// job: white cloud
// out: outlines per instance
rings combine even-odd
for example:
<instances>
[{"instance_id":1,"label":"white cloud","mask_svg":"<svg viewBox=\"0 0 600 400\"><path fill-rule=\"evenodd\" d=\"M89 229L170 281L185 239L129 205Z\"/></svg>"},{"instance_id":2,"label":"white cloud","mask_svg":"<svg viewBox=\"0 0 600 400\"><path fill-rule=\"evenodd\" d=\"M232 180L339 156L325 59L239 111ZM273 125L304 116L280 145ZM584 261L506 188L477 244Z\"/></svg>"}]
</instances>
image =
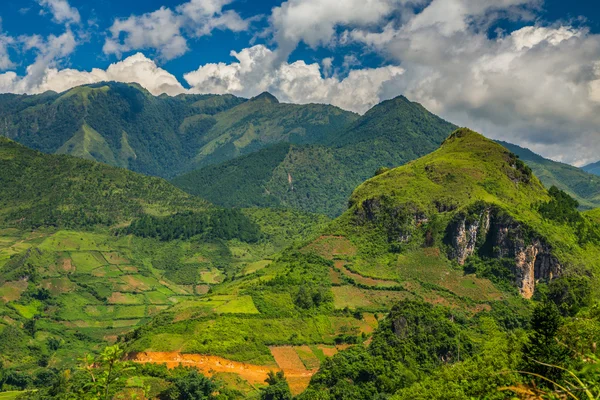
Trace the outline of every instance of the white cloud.
<instances>
[{"instance_id":1,"label":"white cloud","mask_svg":"<svg viewBox=\"0 0 600 400\"><path fill-rule=\"evenodd\" d=\"M335 31L337 26L367 26L377 24L385 17L389 15L394 11L399 9L400 5L406 2L405 0L289 0L273 9L270 19L275 40L278 44L284 58L288 56L297 46L302 41L314 48L318 46L331 44L335 37Z\"/></svg>"},{"instance_id":2,"label":"white cloud","mask_svg":"<svg viewBox=\"0 0 600 400\"><path fill-rule=\"evenodd\" d=\"M228 30L238 32L247 30L250 22L241 18L239 14L232 10L222 11L223 7L231 3L234 0L192 0L179 6L178 5L177 10L180 15L187 20L187 26L192 30L194 35L198 37L208 35L215 29Z\"/></svg>"},{"instance_id":3,"label":"white cloud","mask_svg":"<svg viewBox=\"0 0 600 400\"><path fill-rule=\"evenodd\" d=\"M196 37L208 35L215 29L229 30L237 32L246 30L249 24L249 20L244 20L235 12L231 10L223 11L223 7L233 0L192 0L177 7L175 11L169 8L163 7L153 12L140 15L133 15L128 18L116 19L109 30L111 36L106 39L103 49L105 54L115 54L119 57L125 52L136 50L151 49L156 51L160 59L164 61L174 59L186 53L189 49L185 35L185 31Z\"/></svg>"},{"instance_id":4,"label":"white cloud","mask_svg":"<svg viewBox=\"0 0 600 400\"><path fill-rule=\"evenodd\" d=\"M27 93L41 84L48 69L54 67L58 62L71 54L77 46L77 42L72 32L68 30L60 36L49 35L47 39L43 39L38 35L20 38L25 50L35 49L38 52L34 63L28 66L26 76L20 79L10 73L8 73L15 86L10 91L21 93Z\"/></svg>"},{"instance_id":5,"label":"white cloud","mask_svg":"<svg viewBox=\"0 0 600 400\"><path fill-rule=\"evenodd\" d=\"M81 22L81 18L77 8L71 7L67 0L38 0L38 3L43 7L42 14L47 10L51 13L55 22L60 23L64 23L68 24L73 23L77 24Z\"/></svg>"},{"instance_id":6,"label":"white cloud","mask_svg":"<svg viewBox=\"0 0 600 400\"><path fill-rule=\"evenodd\" d=\"M327 103L358 112L363 112L379 102L386 96L386 86L390 85L402 75L403 69L395 66L351 71L345 79L334 77L323 77L319 63L307 64L303 61L276 63L277 54L262 45L258 45L232 54L238 61L230 64L221 63L204 65L197 70L185 75L184 79L192 86L191 92L200 93L231 93L249 98L265 91L269 91L284 102L303 103ZM325 60L326 66L329 60Z\"/></svg>"},{"instance_id":7,"label":"white cloud","mask_svg":"<svg viewBox=\"0 0 600 400\"><path fill-rule=\"evenodd\" d=\"M2 20L0 17L0 71L9 69L14 67L15 65L11 60L8 52L9 46L14 45L14 39L6 34L2 33Z\"/></svg>"},{"instance_id":8,"label":"white cloud","mask_svg":"<svg viewBox=\"0 0 600 400\"><path fill-rule=\"evenodd\" d=\"M176 58L184 54L188 50L187 41L181 34L182 22L179 16L172 12L169 8L161 7L159 10L139 16L132 16L126 19L116 19L110 29L111 37L107 39L104 45L103 50L105 54L116 54L119 58L122 53L138 49L156 49L160 58L164 60L168 60ZM122 42L118 39L121 35L125 36Z\"/></svg>"},{"instance_id":9,"label":"white cloud","mask_svg":"<svg viewBox=\"0 0 600 400\"><path fill-rule=\"evenodd\" d=\"M528 6L536 6L538 2L522 0L435 0L419 14L412 16L401 23L390 23L379 29L360 28L349 31L349 37L400 63L406 71L396 88L401 93L458 124L472 127L489 136L525 145L549 157L571 163L582 163L597 159L600 152L600 36L592 34L585 29L557 25L548 27L532 25L492 39L487 36L485 27L499 15L527 17Z\"/></svg>"},{"instance_id":10,"label":"white cloud","mask_svg":"<svg viewBox=\"0 0 600 400\"><path fill-rule=\"evenodd\" d=\"M70 69L45 68L40 78L36 80L37 84L33 84L28 72L27 76L20 78L13 72L8 72L0 75L0 92L25 93L42 93L49 90L62 92L76 86L107 81L114 81L128 83L134 82L138 83L155 95L166 93L170 95L177 95L185 92L185 90L173 75L158 67L153 61L139 53L129 57L122 61L112 64L105 70L95 68L88 72Z\"/></svg>"}]
</instances>

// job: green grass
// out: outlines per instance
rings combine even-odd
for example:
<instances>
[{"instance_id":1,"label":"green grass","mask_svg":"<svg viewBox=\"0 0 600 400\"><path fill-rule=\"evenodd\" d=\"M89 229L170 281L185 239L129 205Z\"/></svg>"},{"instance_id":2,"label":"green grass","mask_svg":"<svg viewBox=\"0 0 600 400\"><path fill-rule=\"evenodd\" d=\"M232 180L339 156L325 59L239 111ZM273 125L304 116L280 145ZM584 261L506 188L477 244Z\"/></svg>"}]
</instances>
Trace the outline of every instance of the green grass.
<instances>
[{"instance_id":1,"label":"green grass","mask_svg":"<svg viewBox=\"0 0 600 400\"><path fill-rule=\"evenodd\" d=\"M70 255L73 262L76 268L77 272L82 273L92 273L92 271L106 264L106 261L96 252L71 252Z\"/></svg>"},{"instance_id":2,"label":"green grass","mask_svg":"<svg viewBox=\"0 0 600 400\"><path fill-rule=\"evenodd\" d=\"M13 303L12 306L20 315L27 319L30 319L42 312L42 303L38 300L32 300L28 305Z\"/></svg>"},{"instance_id":3,"label":"green grass","mask_svg":"<svg viewBox=\"0 0 600 400\"><path fill-rule=\"evenodd\" d=\"M258 314L259 312L256 308L253 301L251 296L247 295L243 296L237 297L222 305L216 308L215 307L215 312L220 313L251 314Z\"/></svg>"},{"instance_id":4,"label":"green grass","mask_svg":"<svg viewBox=\"0 0 600 400\"><path fill-rule=\"evenodd\" d=\"M27 392L23 391L9 391L7 392L0 392L0 400L14 400L18 398L21 395Z\"/></svg>"}]
</instances>

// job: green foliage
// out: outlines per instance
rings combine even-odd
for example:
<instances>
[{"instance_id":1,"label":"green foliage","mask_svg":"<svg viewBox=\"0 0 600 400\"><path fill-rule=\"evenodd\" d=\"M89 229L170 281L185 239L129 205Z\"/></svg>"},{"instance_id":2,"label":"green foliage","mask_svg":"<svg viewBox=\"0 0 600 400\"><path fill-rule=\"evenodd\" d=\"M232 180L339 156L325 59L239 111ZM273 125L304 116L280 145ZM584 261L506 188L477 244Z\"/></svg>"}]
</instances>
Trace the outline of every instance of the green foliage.
<instances>
[{"instance_id":1,"label":"green foliage","mask_svg":"<svg viewBox=\"0 0 600 400\"><path fill-rule=\"evenodd\" d=\"M171 400L207 400L216 399L215 393L219 387L214 381L198 373L196 369L191 368L183 373L179 371L175 372L176 377L171 379L172 384L165 392L160 395L160 399Z\"/></svg>"},{"instance_id":2,"label":"green foliage","mask_svg":"<svg viewBox=\"0 0 600 400\"><path fill-rule=\"evenodd\" d=\"M453 363L459 360L459 354L466 359L472 351L472 344L466 334L461 335L462 328L457 320L450 319L450 311L440 307L434 307L428 304L410 301L402 301L396 305L374 334L372 342L368 348L359 345L340 353L323 363L318 373L313 376L309 389L299 398L310 399L318 395L318 399L357 398L377 398L377 396L390 395L401 389L409 386L424 374L440 366Z\"/></svg>"},{"instance_id":3,"label":"green foliage","mask_svg":"<svg viewBox=\"0 0 600 400\"><path fill-rule=\"evenodd\" d=\"M542 363L560 366L565 366L569 358L569 350L555 340L563 322L559 310L553 302L545 302L538 305L534 310L532 315L531 324L532 331L529 337L529 342L524 346L523 355L522 370L544 376L552 380L557 381L561 379L563 375L563 371L543 364ZM540 384L544 385L548 382L541 381Z\"/></svg>"},{"instance_id":4,"label":"green foliage","mask_svg":"<svg viewBox=\"0 0 600 400\"><path fill-rule=\"evenodd\" d=\"M181 239L185 240L197 235L201 235L208 239L221 239L226 240L237 239L247 242L257 242L260 238L260 229L251 220L238 210L227 210L223 209L202 213L184 212L165 217L145 216L132 222L130 226L125 229L124 233L144 237L157 238L162 241Z\"/></svg>"},{"instance_id":5,"label":"green foliage","mask_svg":"<svg viewBox=\"0 0 600 400\"><path fill-rule=\"evenodd\" d=\"M582 208L588 209L600 206L600 177L594 176L593 169L580 168L543 158L527 149L508 143L499 141L499 143L514 153L532 169L534 173L547 188L555 186L577 200Z\"/></svg>"},{"instance_id":6,"label":"green foliage","mask_svg":"<svg viewBox=\"0 0 600 400\"><path fill-rule=\"evenodd\" d=\"M345 210L348 197L356 186L369 177L378 169L398 166L436 149L455 127L451 124L426 111L423 107L401 96L378 105L344 129L333 130L316 141L289 141L296 144L312 143L312 145L295 145L279 144L249 155L218 165L209 166L176 178L173 183L189 193L198 195L220 205L243 207L252 206L279 206L336 216Z\"/></svg>"},{"instance_id":7,"label":"green foliage","mask_svg":"<svg viewBox=\"0 0 600 400\"><path fill-rule=\"evenodd\" d=\"M37 228L43 226L68 227L88 227L98 225L111 225L150 213L169 213L187 210L204 210L210 206L204 201L190 196L176 189L164 180L140 175L125 170L67 156L46 155L26 148L8 139L0 138L0 206L0 217L4 224L27 228Z\"/></svg>"},{"instance_id":8,"label":"green foliage","mask_svg":"<svg viewBox=\"0 0 600 400\"><path fill-rule=\"evenodd\" d=\"M266 380L265 381L268 385L267 387L261 388L260 397L261 400L292 400L292 395L288 384L283 371L279 371L276 373L270 371Z\"/></svg>"},{"instance_id":9,"label":"green foliage","mask_svg":"<svg viewBox=\"0 0 600 400\"><path fill-rule=\"evenodd\" d=\"M538 208L541 215L545 218L564 223L575 225L582 222L583 218L577 210L579 203L568 195L568 194L554 186L549 189L549 194L552 198L549 202L540 204Z\"/></svg>"}]
</instances>

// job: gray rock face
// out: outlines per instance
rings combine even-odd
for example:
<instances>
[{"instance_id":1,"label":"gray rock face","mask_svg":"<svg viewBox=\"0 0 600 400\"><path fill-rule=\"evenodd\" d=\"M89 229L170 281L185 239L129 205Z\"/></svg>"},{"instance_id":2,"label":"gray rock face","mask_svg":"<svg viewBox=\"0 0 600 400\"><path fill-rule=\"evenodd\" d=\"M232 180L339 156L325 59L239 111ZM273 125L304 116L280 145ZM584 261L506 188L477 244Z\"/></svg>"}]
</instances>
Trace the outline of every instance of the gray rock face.
<instances>
[{"instance_id":1,"label":"gray rock face","mask_svg":"<svg viewBox=\"0 0 600 400\"><path fill-rule=\"evenodd\" d=\"M515 282L522 296L529 299L533 296L536 282L551 280L561 274L562 267L556 258L552 254L552 249L542 239L531 234L528 229L508 216L502 215L490 207L485 209L474 216L463 216L449 226L449 237L452 249L451 257L463 266L468 257L483 249L484 244L489 256L497 258L514 258L514 268Z\"/></svg>"}]
</instances>

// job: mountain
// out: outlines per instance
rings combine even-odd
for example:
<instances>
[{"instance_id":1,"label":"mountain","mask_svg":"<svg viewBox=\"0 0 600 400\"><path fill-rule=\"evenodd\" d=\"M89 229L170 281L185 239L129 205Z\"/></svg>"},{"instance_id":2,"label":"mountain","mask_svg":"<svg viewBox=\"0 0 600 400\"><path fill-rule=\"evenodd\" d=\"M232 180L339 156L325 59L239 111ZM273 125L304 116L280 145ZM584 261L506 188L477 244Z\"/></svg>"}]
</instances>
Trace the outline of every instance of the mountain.
<instances>
[{"instance_id":1,"label":"mountain","mask_svg":"<svg viewBox=\"0 0 600 400\"><path fill-rule=\"evenodd\" d=\"M175 178L172 182L187 192L204 197L217 204L233 207L260 206L279 206L336 216L344 211L347 199L354 187L374 174L378 168L398 166L434 150L456 127L427 111L420 105L401 96L376 106L345 129L327 137L324 145L279 144L221 164L209 166Z\"/></svg>"},{"instance_id":2,"label":"mountain","mask_svg":"<svg viewBox=\"0 0 600 400\"><path fill-rule=\"evenodd\" d=\"M238 155L257 150L269 144L283 141L310 143L321 141L324 137L354 121L357 115L329 105L303 105L281 104L270 94L264 94L250 100L228 95L205 95L153 96L139 85L108 82L77 87L60 94L52 92L31 96L0 94L0 134L34 149L53 154L67 154L126 168L149 175L171 177L199 166L225 161Z\"/></svg>"},{"instance_id":3,"label":"mountain","mask_svg":"<svg viewBox=\"0 0 600 400\"><path fill-rule=\"evenodd\" d=\"M297 144L320 143L326 140L334 133L343 129L357 118L357 115L332 106L316 104L301 105L280 103L275 97L268 93L264 93L252 99L215 116L215 124L205 135L204 144L199 150L194 160L198 166L213 164L229 160L241 155L247 154L276 143L285 142Z\"/></svg>"},{"instance_id":4,"label":"mountain","mask_svg":"<svg viewBox=\"0 0 600 400\"><path fill-rule=\"evenodd\" d=\"M86 354L94 353L183 300L198 300L221 283L260 269L272 262L273 255L294 243L316 235L328 221L325 217L292 211L263 209L225 210L183 192L161 178L149 177L123 169L66 155L51 155L30 149L6 138L0 138L0 391L36 388L52 388L65 370L73 371L74 383L88 374L77 367ZM43 393L41 398L54 398L58 395ZM70 398L82 398L81 393L76 393Z\"/></svg>"},{"instance_id":5,"label":"mountain","mask_svg":"<svg viewBox=\"0 0 600 400\"><path fill-rule=\"evenodd\" d=\"M594 163L584 166L582 169L587 172L596 175L600 175L600 162L596 162L598 163Z\"/></svg>"},{"instance_id":6,"label":"mountain","mask_svg":"<svg viewBox=\"0 0 600 400\"><path fill-rule=\"evenodd\" d=\"M263 377L270 368L282 368L295 395L307 390L301 398L384 398L407 391L403 398L446 398L447 392L434 389L442 384L458 398L484 398L503 387L520 382L518 374L494 374L497 370L518 371L522 348L531 329L534 299L546 298L564 318L565 327L598 326L597 316L582 312L596 300L596 275L600 267L600 232L595 211L580 213L570 197L556 188L546 189L525 163L504 147L468 129L458 129L446 139L438 150L400 167L385 171L359 185L350 197L348 209L317 236L284 251L269 264L218 286L200 302L183 301L125 337L126 344L136 361L175 361L184 359L206 371L219 363L239 364ZM457 381L442 380L446 374L468 378L469 384L449 387ZM561 331L560 341L578 341L566 331ZM213 361L199 361L198 354L215 356ZM252 385L261 379L241 373ZM586 340L586 349L594 346Z\"/></svg>"},{"instance_id":7,"label":"mountain","mask_svg":"<svg viewBox=\"0 0 600 400\"><path fill-rule=\"evenodd\" d=\"M177 189L161 178L147 177L127 170L69 156L49 155L27 148L9 139L0 136L0 217L5 225L35 228L41 226L80 227L98 225L112 225L122 223L146 214L161 215L184 211L203 211L214 207L202 199L191 196Z\"/></svg>"},{"instance_id":8,"label":"mountain","mask_svg":"<svg viewBox=\"0 0 600 400\"><path fill-rule=\"evenodd\" d=\"M581 207L585 209L595 208L600 206L600 179L590 171L586 172L586 167L582 169L566 164L546 159L525 148L505 142L499 141L498 142L515 154L528 165L547 188L554 186L566 192L580 203Z\"/></svg>"}]
</instances>

